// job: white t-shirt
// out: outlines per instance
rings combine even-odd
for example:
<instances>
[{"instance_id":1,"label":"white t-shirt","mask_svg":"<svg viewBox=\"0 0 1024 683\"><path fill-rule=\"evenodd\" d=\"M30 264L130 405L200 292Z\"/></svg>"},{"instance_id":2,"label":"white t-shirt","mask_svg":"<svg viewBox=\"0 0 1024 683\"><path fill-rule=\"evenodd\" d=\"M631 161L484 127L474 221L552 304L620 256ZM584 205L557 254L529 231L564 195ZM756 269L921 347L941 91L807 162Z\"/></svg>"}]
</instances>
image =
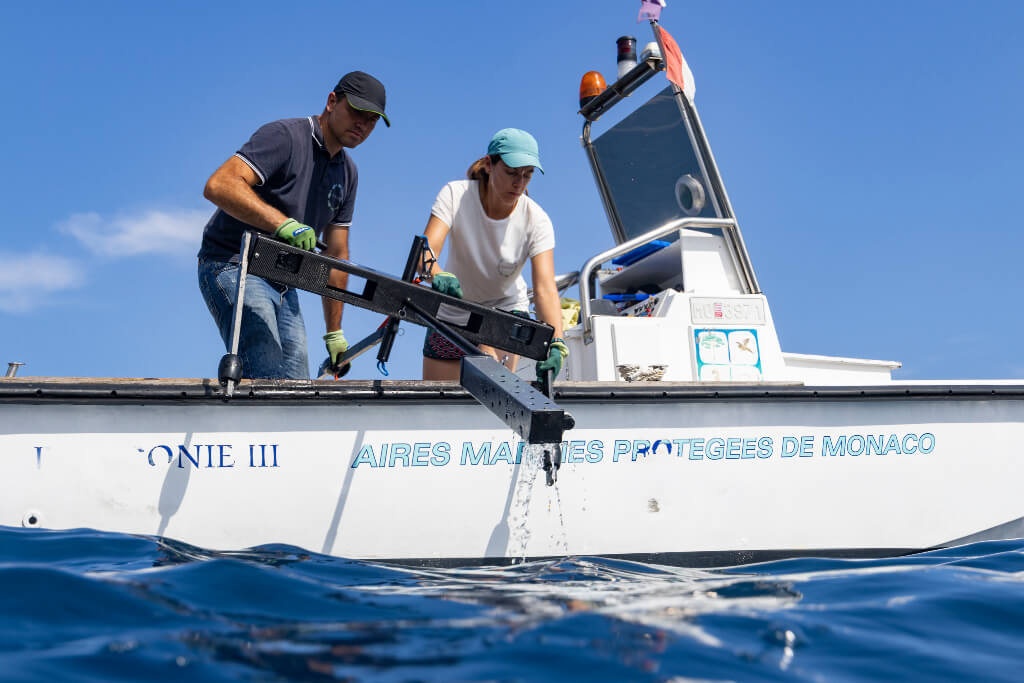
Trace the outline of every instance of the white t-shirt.
<instances>
[{"instance_id":1,"label":"white t-shirt","mask_svg":"<svg viewBox=\"0 0 1024 683\"><path fill-rule=\"evenodd\" d=\"M447 238L448 258L444 269L458 277L467 300L506 310L528 310L527 285L520 274L527 260L556 246L551 220L537 203L525 195L521 196L510 216L501 220L490 219L486 214L480 200L477 180L457 180L446 184L439 193L430 212L451 228Z\"/></svg>"}]
</instances>

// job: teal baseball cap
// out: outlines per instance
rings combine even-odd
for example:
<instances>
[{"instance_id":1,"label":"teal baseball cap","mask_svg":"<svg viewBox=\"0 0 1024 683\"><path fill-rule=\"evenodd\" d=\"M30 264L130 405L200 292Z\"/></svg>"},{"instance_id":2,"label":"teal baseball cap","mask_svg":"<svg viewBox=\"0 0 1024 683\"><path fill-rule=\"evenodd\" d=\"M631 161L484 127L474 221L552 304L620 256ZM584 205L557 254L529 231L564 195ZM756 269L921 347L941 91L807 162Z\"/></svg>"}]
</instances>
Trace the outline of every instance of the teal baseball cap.
<instances>
[{"instance_id":1,"label":"teal baseball cap","mask_svg":"<svg viewBox=\"0 0 1024 683\"><path fill-rule=\"evenodd\" d=\"M532 135L523 130L512 128L505 128L494 134L488 146L487 155L498 155L507 166L514 168L526 166L534 166L543 173L543 169L540 162L537 142Z\"/></svg>"}]
</instances>

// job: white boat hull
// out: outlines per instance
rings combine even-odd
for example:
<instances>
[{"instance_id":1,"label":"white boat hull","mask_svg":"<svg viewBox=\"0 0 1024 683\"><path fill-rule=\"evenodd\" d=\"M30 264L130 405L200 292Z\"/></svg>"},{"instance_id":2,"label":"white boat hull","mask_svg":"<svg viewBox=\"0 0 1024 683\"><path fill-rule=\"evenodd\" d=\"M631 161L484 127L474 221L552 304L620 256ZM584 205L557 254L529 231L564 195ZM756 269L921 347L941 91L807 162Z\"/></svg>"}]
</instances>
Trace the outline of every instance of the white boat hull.
<instances>
[{"instance_id":1,"label":"white boat hull","mask_svg":"<svg viewBox=\"0 0 1024 683\"><path fill-rule=\"evenodd\" d=\"M157 398L7 400L0 409L0 524L60 529L81 527L170 537L207 548L232 549L280 542L343 557L450 564L562 555L632 556L699 565L807 553L884 554L936 547L1019 520L1024 514L1019 484L1024 480L1024 389L1011 387L987 399L982 392L898 398L891 386L875 397L869 387L820 395L801 387L732 388L678 387L674 398L613 387L582 389L558 402L575 416L577 427L567 433L558 485L546 488L543 473L522 463L519 440L491 415L454 389L390 401L386 391L339 401L302 397L227 402Z\"/></svg>"}]
</instances>

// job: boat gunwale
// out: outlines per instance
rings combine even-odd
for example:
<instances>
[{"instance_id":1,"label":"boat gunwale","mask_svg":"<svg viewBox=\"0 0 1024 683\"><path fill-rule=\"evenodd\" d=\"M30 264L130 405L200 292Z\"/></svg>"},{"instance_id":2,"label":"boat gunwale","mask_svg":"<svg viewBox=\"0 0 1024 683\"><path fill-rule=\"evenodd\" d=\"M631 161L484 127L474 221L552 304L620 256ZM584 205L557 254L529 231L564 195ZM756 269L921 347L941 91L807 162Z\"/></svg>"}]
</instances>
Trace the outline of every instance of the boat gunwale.
<instances>
[{"instance_id":1,"label":"boat gunwale","mask_svg":"<svg viewBox=\"0 0 1024 683\"><path fill-rule=\"evenodd\" d=\"M217 381L210 379L0 378L0 403L63 403L118 404L139 402L259 405L304 402L317 403L388 402L413 403L476 403L475 399L457 383L408 380L244 380L229 400ZM1024 400L1024 384L959 384L807 385L798 383L774 382L743 384L727 383L669 382L561 382L554 385L554 400L575 403L609 402L614 403L767 401L880 400Z\"/></svg>"}]
</instances>

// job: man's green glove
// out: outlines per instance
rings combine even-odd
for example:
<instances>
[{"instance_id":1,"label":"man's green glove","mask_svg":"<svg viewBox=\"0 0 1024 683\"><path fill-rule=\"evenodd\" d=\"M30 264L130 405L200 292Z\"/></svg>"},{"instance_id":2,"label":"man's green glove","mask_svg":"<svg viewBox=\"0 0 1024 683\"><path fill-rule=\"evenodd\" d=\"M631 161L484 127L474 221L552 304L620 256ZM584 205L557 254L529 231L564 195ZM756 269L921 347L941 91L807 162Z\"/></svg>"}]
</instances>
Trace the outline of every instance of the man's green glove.
<instances>
[{"instance_id":1,"label":"man's green glove","mask_svg":"<svg viewBox=\"0 0 1024 683\"><path fill-rule=\"evenodd\" d=\"M329 332L323 336L330 359L330 364L332 368L336 365L338 356L344 353L348 348L348 343L343 334L342 330Z\"/></svg>"},{"instance_id":2,"label":"man's green glove","mask_svg":"<svg viewBox=\"0 0 1024 683\"><path fill-rule=\"evenodd\" d=\"M463 296L461 285L458 279L454 274L447 272L440 272L433 275L431 284L433 289L441 293L461 299Z\"/></svg>"},{"instance_id":3,"label":"man's green glove","mask_svg":"<svg viewBox=\"0 0 1024 683\"><path fill-rule=\"evenodd\" d=\"M276 229L275 236L283 240L296 247L306 250L312 251L316 245L316 233L312 228L297 221L289 218Z\"/></svg>"},{"instance_id":4,"label":"man's green glove","mask_svg":"<svg viewBox=\"0 0 1024 683\"><path fill-rule=\"evenodd\" d=\"M542 381L546 371L552 370L552 382L558 375L562 367L564 359L569 355L569 351L563 340L555 337L550 344L547 359L537 362L535 367L538 380Z\"/></svg>"}]
</instances>

